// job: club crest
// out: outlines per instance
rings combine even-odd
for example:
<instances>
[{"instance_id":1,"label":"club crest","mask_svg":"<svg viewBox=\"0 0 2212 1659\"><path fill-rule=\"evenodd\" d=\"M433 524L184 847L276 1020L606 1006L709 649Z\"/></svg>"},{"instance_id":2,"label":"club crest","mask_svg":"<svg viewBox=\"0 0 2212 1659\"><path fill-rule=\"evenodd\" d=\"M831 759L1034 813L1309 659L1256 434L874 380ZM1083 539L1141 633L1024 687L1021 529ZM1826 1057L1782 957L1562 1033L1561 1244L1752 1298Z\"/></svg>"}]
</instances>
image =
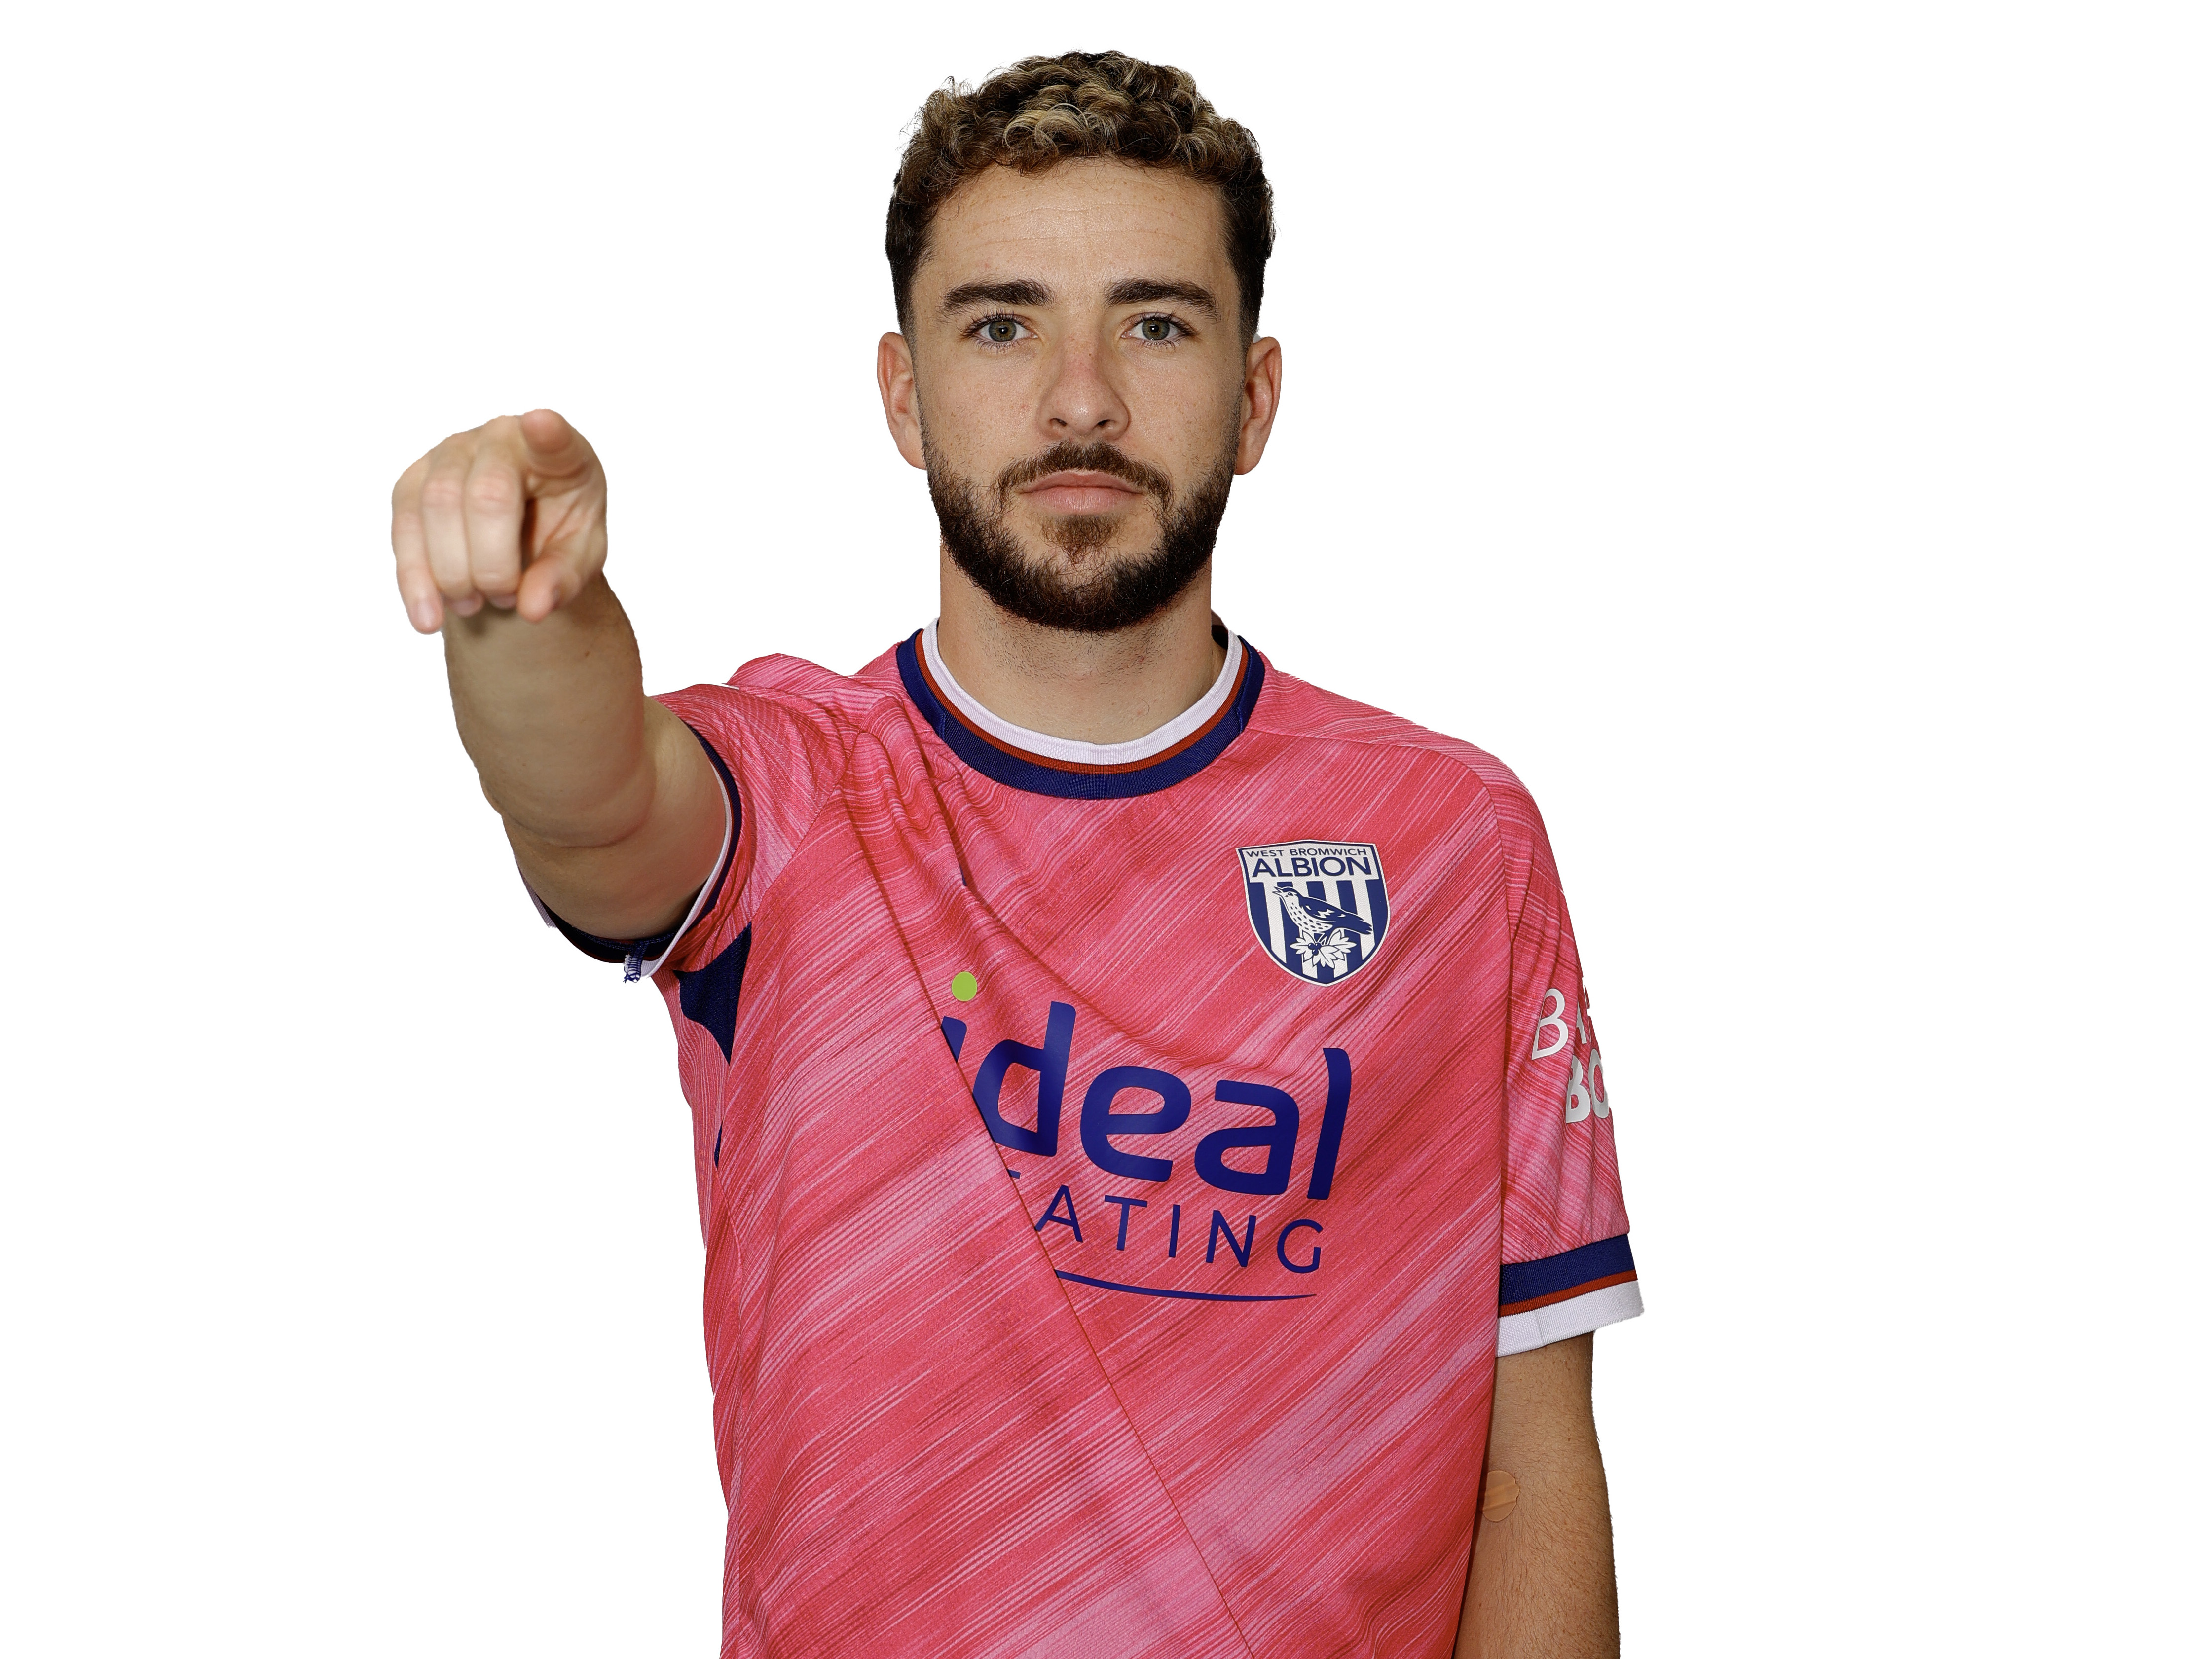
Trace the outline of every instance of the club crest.
<instances>
[{"instance_id":1,"label":"club crest","mask_svg":"<svg viewBox=\"0 0 2212 1659\"><path fill-rule=\"evenodd\" d=\"M1389 904L1379 854L1374 844L1296 842L1237 849L1250 918L1258 943L1278 965L1309 983L1329 984L1345 980L1371 962L1383 939L1389 921Z\"/></svg>"}]
</instances>

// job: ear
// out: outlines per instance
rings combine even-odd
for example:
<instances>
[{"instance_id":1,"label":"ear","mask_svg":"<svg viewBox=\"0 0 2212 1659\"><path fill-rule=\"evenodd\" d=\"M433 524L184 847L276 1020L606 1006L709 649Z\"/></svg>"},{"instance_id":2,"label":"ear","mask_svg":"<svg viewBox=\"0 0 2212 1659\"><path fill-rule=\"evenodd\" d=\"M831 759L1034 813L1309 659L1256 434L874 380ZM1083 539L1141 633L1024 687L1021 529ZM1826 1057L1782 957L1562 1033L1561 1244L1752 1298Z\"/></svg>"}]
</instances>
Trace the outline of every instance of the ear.
<instances>
[{"instance_id":1,"label":"ear","mask_svg":"<svg viewBox=\"0 0 2212 1659\"><path fill-rule=\"evenodd\" d=\"M1264 451L1279 407L1282 367L1279 343L1272 337L1262 337L1253 342L1247 350L1235 470L1239 476L1256 467Z\"/></svg>"},{"instance_id":2,"label":"ear","mask_svg":"<svg viewBox=\"0 0 2212 1659\"><path fill-rule=\"evenodd\" d=\"M916 469L926 468L911 349L901 333L885 333L878 342L877 376L888 428L901 454Z\"/></svg>"}]
</instances>

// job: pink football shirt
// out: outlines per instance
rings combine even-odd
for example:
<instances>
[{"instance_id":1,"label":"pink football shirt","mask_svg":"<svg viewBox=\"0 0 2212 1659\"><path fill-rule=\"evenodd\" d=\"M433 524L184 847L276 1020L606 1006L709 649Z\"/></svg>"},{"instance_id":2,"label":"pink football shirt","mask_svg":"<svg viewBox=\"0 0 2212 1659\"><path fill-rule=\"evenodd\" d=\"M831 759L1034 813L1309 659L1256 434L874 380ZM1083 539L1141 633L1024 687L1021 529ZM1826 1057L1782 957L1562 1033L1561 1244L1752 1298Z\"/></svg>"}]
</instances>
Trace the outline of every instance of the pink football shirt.
<instances>
[{"instance_id":1,"label":"pink football shirt","mask_svg":"<svg viewBox=\"0 0 2212 1659\"><path fill-rule=\"evenodd\" d=\"M1569 919L1540 821L1520 781L1487 753L1291 679L1216 625L1227 661L1206 699L1140 743L1094 747L1019 731L991 715L951 681L926 629L850 678L783 657L661 700L696 731L731 793L724 862L672 944L641 947L672 1012L695 1127L716 1443L727 1504L725 1656L1449 1656L1473 1534L1495 1358L1640 1312L1603 1078Z\"/></svg>"}]
</instances>

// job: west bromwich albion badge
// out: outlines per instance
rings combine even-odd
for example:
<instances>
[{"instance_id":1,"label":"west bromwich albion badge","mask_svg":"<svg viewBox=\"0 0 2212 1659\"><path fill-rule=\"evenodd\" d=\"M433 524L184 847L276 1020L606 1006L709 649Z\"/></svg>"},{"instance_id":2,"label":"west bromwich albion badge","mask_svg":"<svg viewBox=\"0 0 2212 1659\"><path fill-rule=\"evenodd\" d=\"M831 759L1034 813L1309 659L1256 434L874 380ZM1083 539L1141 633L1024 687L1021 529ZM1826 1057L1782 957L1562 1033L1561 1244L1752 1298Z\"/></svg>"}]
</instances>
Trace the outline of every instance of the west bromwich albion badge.
<instances>
[{"instance_id":1,"label":"west bromwich albion badge","mask_svg":"<svg viewBox=\"0 0 2212 1659\"><path fill-rule=\"evenodd\" d=\"M1372 960L1388 929L1389 903L1378 851L1373 844L1304 841L1237 849L1252 925L1260 945L1278 965L1309 983L1329 984L1348 978Z\"/></svg>"}]
</instances>

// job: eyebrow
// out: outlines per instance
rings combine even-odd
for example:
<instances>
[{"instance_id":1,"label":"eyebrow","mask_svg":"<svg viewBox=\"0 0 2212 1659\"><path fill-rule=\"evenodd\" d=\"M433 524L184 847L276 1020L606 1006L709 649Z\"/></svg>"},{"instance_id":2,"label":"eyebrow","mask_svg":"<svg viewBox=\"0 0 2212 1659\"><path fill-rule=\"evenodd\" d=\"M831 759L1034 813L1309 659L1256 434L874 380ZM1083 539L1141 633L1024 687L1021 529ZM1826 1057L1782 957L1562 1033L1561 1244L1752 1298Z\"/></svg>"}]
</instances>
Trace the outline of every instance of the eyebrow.
<instances>
[{"instance_id":1,"label":"eyebrow","mask_svg":"<svg viewBox=\"0 0 2212 1659\"><path fill-rule=\"evenodd\" d=\"M946 295L941 307L948 314L981 303L1043 307L1052 302L1051 290L1043 284L1030 278L996 282L981 281L961 285Z\"/></svg>"},{"instance_id":2,"label":"eyebrow","mask_svg":"<svg viewBox=\"0 0 2212 1659\"><path fill-rule=\"evenodd\" d=\"M1175 301L1218 317L1218 308L1212 295L1206 289L1194 283L1142 277L1128 278L1115 284L1107 295L1110 305L1129 305Z\"/></svg>"}]
</instances>

